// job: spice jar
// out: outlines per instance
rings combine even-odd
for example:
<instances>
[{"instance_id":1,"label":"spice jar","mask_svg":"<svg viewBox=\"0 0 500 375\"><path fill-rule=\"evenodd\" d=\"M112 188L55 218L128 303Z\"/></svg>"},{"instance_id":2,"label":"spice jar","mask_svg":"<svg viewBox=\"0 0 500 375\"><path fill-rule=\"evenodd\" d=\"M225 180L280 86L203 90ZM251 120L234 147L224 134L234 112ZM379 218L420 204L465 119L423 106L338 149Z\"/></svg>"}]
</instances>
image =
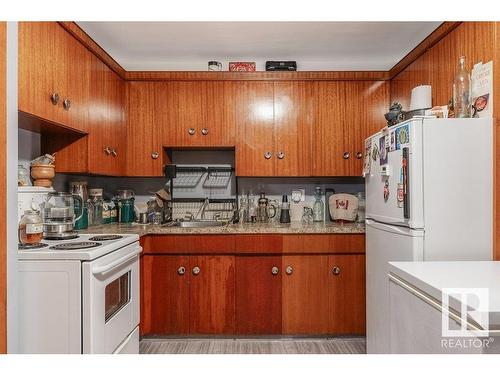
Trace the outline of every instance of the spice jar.
<instances>
[{"instance_id":1,"label":"spice jar","mask_svg":"<svg viewBox=\"0 0 500 375\"><path fill-rule=\"evenodd\" d=\"M40 243L43 237L43 223L39 211L31 210L26 210L19 223L19 242L22 244L35 244Z\"/></svg>"}]
</instances>

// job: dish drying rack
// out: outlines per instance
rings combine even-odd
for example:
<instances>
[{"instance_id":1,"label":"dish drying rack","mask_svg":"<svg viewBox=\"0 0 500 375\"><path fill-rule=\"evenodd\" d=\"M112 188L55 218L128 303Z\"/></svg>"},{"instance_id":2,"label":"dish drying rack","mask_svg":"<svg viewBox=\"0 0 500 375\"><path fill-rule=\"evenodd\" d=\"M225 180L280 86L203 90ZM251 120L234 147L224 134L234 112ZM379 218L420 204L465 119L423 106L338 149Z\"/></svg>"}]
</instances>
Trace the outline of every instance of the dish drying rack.
<instances>
[{"instance_id":1,"label":"dish drying rack","mask_svg":"<svg viewBox=\"0 0 500 375\"><path fill-rule=\"evenodd\" d=\"M203 187L210 188L226 188L230 183L232 175L234 169L231 167L201 167L177 166L176 170L177 174L173 181L173 188L195 188L200 182L202 178L206 175L206 177L203 182Z\"/></svg>"},{"instance_id":2,"label":"dish drying rack","mask_svg":"<svg viewBox=\"0 0 500 375\"><path fill-rule=\"evenodd\" d=\"M198 218L204 220L213 220L217 219L226 220L232 220L236 207L236 199L209 199L208 204L202 213L202 217ZM184 219L188 213L196 214L200 210L206 200L202 198L178 198L173 200L173 220Z\"/></svg>"}]
</instances>

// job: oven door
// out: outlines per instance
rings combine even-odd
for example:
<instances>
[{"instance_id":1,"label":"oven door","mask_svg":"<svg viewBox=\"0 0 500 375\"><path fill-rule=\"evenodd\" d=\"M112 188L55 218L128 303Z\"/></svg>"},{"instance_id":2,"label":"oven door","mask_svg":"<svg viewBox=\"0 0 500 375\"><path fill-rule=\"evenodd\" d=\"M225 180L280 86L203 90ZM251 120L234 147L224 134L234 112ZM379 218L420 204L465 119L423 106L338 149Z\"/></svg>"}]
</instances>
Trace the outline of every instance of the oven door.
<instances>
[{"instance_id":1,"label":"oven door","mask_svg":"<svg viewBox=\"0 0 500 375\"><path fill-rule=\"evenodd\" d=\"M137 242L90 262L84 262L82 267L83 289L83 353L113 353L120 345L134 330L138 326L140 310L139 301L139 255L142 250Z\"/></svg>"}]
</instances>

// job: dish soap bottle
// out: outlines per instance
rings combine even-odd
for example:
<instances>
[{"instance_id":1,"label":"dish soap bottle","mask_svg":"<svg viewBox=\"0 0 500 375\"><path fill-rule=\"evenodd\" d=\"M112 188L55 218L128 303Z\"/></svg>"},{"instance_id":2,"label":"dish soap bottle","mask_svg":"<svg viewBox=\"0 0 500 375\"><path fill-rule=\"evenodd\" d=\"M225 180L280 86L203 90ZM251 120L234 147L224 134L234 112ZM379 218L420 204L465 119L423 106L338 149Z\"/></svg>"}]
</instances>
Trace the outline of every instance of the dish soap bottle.
<instances>
[{"instance_id":1,"label":"dish soap bottle","mask_svg":"<svg viewBox=\"0 0 500 375\"><path fill-rule=\"evenodd\" d=\"M321 189L320 187L316 187L315 196L315 201L313 207L313 221L316 222L323 222L324 220L324 205L322 199L322 194Z\"/></svg>"},{"instance_id":2,"label":"dish soap bottle","mask_svg":"<svg viewBox=\"0 0 500 375\"><path fill-rule=\"evenodd\" d=\"M470 92L470 77L469 73L465 67L465 57L463 56L459 58L459 65L457 73L454 79L453 86L453 104L455 116L457 118L470 118L470 107L471 103Z\"/></svg>"}]
</instances>

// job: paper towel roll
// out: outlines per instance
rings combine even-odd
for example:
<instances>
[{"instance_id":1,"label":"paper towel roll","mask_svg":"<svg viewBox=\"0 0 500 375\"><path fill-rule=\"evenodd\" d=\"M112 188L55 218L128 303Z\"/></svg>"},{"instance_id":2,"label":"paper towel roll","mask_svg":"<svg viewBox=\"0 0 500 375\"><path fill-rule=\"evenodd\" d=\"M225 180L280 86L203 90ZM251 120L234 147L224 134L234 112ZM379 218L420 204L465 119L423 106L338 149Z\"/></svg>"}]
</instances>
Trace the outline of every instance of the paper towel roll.
<instances>
[{"instance_id":1,"label":"paper towel roll","mask_svg":"<svg viewBox=\"0 0 500 375\"><path fill-rule=\"evenodd\" d=\"M412 89L411 95L410 106L410 110L427 109L432 107L432 91L430 85L421 85Z\"/></svg>"}]
</instances>

